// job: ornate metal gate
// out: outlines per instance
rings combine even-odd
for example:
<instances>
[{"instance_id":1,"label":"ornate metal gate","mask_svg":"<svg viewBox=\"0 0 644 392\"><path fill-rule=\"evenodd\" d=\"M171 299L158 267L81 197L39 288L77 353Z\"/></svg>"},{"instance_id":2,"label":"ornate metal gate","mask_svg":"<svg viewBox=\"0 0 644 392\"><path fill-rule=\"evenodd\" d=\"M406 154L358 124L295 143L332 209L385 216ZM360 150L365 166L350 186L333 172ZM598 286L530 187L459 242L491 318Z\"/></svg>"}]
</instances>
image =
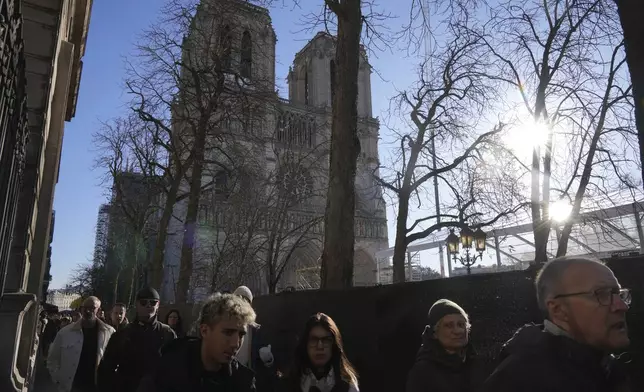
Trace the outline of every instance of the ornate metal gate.
<instances>
[{"instance_id":1,"label":"ornate metal gate","mask_svg":"<svg viewBox=\"0 0 644 392\"><path fill-rule=\"evenodd\" d=\"M22 18L19 0L0 0L0 295L4 293L5 282L10 254L13 230L22 182L28 138L26 96L25 62L23 50L22 29Z\"/></svg>"}]
</instances>

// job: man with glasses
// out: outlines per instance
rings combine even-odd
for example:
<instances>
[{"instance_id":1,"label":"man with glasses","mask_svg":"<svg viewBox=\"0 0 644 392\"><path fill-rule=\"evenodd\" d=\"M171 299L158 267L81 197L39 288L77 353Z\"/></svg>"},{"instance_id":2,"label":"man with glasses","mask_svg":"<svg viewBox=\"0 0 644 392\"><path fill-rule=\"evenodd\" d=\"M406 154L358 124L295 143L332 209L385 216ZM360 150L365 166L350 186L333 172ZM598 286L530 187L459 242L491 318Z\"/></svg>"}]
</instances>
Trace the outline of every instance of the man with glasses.
<instances>
[{"instance_id":1,"label":"man with glasses","mask_svg":"<svg viewBox=\"0 0 644 392\"><path fill-rule=\"evenodd\" d=\"M56 336L50 348L48 357L47 366L53 381L61 392L96 392L96 370L103 356L104 351L114 331L112 327L98 319L97 314L101 304L100 300L96 297L91 296L84 301L81 307L81 319L61 329Z\"/></svg>"},{"instance_id":2,"label":"man with glasses","mask_svg":"<svg viewBox=\"0 0 644 392\"><path fill-rule=\"evenodd\" d=\"M611 270L598 260L580 257L565 257L549 261L536 277L537 304L546 317L543 326L529 325L518 330L512 339L504 345L501 355L502 362L485 383L484 391L503 392L507 391L592 392L628 391L626 378L613 354L621 353L630 343L625 316L630 304L630 290L622 288Z\"/></svg>"},{"instance_id":3,"label":"man with glasses","mask_svg":"<svg viewBox=\"0 0 644 392\"><path fill-rule=\"evenodd\" d=\"M152 288L144 288L136 294L136 316L134 321L116 332L108 345L98 373L99 390L106 392L131 392L136 391L143 376L155 368L159 360L161 347L176 338L174 331L167 325L162 323L157 320L160 298L158 292Z\"/></svg>"}]
</instances>

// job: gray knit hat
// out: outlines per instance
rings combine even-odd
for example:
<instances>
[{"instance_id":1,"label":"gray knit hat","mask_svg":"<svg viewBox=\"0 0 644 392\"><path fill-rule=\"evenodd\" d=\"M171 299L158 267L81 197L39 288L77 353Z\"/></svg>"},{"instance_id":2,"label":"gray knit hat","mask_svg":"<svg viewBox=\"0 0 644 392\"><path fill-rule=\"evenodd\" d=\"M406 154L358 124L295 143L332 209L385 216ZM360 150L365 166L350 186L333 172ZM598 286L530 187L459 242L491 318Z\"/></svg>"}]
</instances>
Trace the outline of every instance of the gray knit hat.
<instances>
[{"instance_id":1,"label":"gray knit hat","mask_svg":"<svg viewBox=\"0 0 644 392\"><path fill-rule=\"evenodd\" d=\"M469 323L469 318L466 312L459 305L452 301L447 299L440 299L433 304L429 311L428 316L428 325L433 327L445 316L451 314L461 314Z\"/></svg>"}]
</instances>

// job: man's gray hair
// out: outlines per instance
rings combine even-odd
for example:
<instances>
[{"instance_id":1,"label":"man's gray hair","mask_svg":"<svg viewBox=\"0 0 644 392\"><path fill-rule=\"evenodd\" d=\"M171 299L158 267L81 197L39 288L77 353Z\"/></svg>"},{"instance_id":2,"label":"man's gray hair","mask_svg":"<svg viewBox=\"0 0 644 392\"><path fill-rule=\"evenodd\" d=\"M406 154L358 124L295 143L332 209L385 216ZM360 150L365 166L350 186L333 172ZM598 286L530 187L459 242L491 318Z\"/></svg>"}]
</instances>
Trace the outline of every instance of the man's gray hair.
<instances>
[{"instance_id":1,"label":"man's gray hair","mask_svg":"<svg viewBox=\"0 0 644 392\"><path fill-rule=\"evenodd\" d=\"M224 319L234 318L246 325L255 326L256 315L251 305L241 297L231 294L227 294L215 293L203 303L199 315L196 325L206 324L212 326Z\"/></svg>"},{"instance_id":2,"label":"man's gray hair","mask_svg":"<svg viewBox=\"0 0 644 392\"><path fill-rule=\"evenodd\" d=\"M596 264L605 265L602 261L594 258L579 256L566 256L551 260L545 264L536 276L535 284L539 309L547 316L548 312L547 303L548 299L555 295L564 294L555 292L559 289L562 276L568 268L574 265L587 264Z\"/></svg>"}]
</instances>

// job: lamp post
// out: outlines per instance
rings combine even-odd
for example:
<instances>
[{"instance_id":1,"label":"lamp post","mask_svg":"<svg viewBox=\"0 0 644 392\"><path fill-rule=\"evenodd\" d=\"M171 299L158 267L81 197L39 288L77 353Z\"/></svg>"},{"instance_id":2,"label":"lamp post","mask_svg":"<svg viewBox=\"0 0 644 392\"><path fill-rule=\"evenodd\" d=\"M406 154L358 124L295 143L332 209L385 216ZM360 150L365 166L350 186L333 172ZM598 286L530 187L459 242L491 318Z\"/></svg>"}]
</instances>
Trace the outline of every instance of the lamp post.
<instances>
[{"instance_id":1,"label":"lamp post","mask_svg":"<svg viewBox=\"0 0 644 392\"><path fill-rule=\"evenodd\" d=\"M458 261L467 268L467 274L471 275L471 267L478 261L482 259L482 255L486 245L486 238L487 234L479 227L476 231L472 231L467 225L460 230L460 238L455 233L452 228L446 240L447 244L448 252L452 257L455 263ZM465 249L465 257L458 256L459 250L459 244ZM475 251L479 253L478 255L471 255L470 252L473 242L475 247Z\"/></svg>"}]
</instances>

